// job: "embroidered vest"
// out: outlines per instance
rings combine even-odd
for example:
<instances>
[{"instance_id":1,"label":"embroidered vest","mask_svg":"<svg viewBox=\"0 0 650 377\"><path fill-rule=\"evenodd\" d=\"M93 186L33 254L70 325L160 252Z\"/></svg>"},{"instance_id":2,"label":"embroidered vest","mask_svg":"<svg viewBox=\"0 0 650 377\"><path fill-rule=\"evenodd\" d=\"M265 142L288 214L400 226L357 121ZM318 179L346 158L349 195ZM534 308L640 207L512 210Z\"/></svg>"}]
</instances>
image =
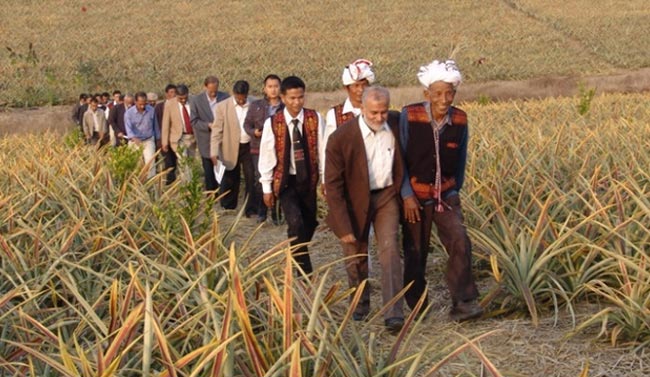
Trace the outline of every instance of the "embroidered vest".
<instances>
[{"instance_id":1,"label":"embroidered vest","mask_svg":"<svg viewBox=\"0 0 650 377\"><path fill-rule=\"evenodd\" d=\"M277 197L287 186L287 181L289 173L290 162L291 144L287 123L284 115L284 111L278 111L272 118L272 130L274 134L277 163L273 173L273 192ZM313 110L309 109L303 109L304 114L302 138L305 149L305 158L309 167L310 179L310 190L316 190L319 175L318 162L319 164L318 143L319 125L317 113Z\"/></svg>"},{"instance_id":2,"label":"embroidered vest","mask_svg":"<svg viewBox=\"0 0 650 377\"><path fill-rule=\"evenodd\" d=\"M424 104L420 103L406 106L408 125L408 139L405 157L410 177L416 177L419 183L433 183L435 179L436 169L435 151L433 130ZM463 137L467 131L467 118L465 112L455 107L450 108L450 125L445 126L444 130L440 134L440 164L443 177L455 177L461 152L460 148Z\"/></svg>"},{"instance_id":3,"label":"embroidered vest","mask_svg":"<svg viewBox=\"0 0 650 377\"><path fill-rule=\"evenodd\" d=\"M355 114L352 112L343 113L343 108L344 104L340 104L333 107L335 115L336 125L337 128L350 119L354 118Z\"/></svg>"}]
</instances>

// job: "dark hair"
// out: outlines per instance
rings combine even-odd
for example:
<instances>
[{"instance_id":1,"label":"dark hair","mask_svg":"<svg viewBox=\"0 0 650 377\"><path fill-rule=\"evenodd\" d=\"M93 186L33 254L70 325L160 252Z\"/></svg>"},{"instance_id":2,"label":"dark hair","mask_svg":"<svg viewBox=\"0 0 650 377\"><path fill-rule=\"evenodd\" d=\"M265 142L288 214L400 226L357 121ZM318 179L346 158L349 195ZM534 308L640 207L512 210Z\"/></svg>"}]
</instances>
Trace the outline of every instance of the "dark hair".
<instances>
[{"instance_id":1,"label":"dark hair","mask_svg":"<svg viewBox=\"0 0 650 377\"><path fill-rule=\"evenodd\" d=\"M274 74L268 74L264 79L264 84L266 84L268 80L277 80L278 82L282 82L281 78L278 75Z\"/></svg>"},{"instance_id":2,"label":"dark hair","mask_svg":"<svg viewBox=\"0 0 650 377\"><path fill-rule=\"evenodd\" d=\"M141 91L137 92L136 92L134 96L134 100L136 101L140 98L146 99L145 100L146 102L147 98L147 94L145 92Z\"/></svg>"},{"instance_id":3,"label":"dark hair","mask_svg":"<svg viewBox=\"0 0 650 377\"><path fill-rule=\"evenodd\" d=\"M98 97L94 97L90 99L90 103L97 103L99 102L97 98Z\"/></svg>"},{"instance_id":4,"label":"dark hair","mask_svg":"<svg viewBox=\"0 0 650 377\"><path fill-rule=\"evenodd\" d=\"M172 89L177 90L177 86L174 84L170 83L166 85L165 89L165 93L166 93L170 90Z\"/></svg>"},{"instance_id":5,"label":"dark hair","mask_svg":"<svg viewBox=\"0 0 650 377\"><path fill-rule=\"evenodd\" d=\"M188 88L185 84L180 84L176 86L176 91L177 95L181 95L181 96L185 95L189 93L189 89Z\"/></svg>"},{"instance_id":6,"label":"dark hair","mask_svg":"<svg viewBox=\"0 0 650 377\"><path fill-rule=\"evenodd\" d=\"M104 92L100 95L103 97L108 97L106 98L110 97L110 94L108 92Z\"/></svg>"},{"instance_id":7,"label":"dark hair","mask_svg":"<svg viewBox=\"0 0 650 377\"><path fill-rule=\"evenodd\" d=\"M219 84L219 79L215 76L207 76L204 81L204 86L206 86L211 83L216 83L218 86Z\"/></svg>"},{"instance_id":8,"label":"dark hair","mask_svg":"<svg viewBox=\"0 0 650 377\"><path fill-rule=\"evenodd\" d=\"M292 89L301 89L305 90L306 86L302 79L296 76L291 76L284 78L281 83L280 90L282 94L286 94L286 91Z\"/></svg>"},{"instance_id":9,"label":"dark hair","mask_svg":"<svg viewBox=\"0 0 650 377\"><path fill-rule=\"evenodd\" d=\"M88 98L88 95L85 93L81 93L79 96L79 100L84 100Z\"/></svg>"},{"instance_id":10,"label":"dark hair","mask_svg":"<svg viewBox=\"0 0 650 377\"><path fill-rule=\"evenodd\" d=\"M124 101L125 97L125 95L121 94L120 93L119 99L120 101Z\"/></svg>"},{"instance_id":11,"label":"dark hair","mask_svg":"<svg viewBox=\"0 0 650 377\"><path fill-rule=\"evenodd\" d=\"M243 80L239 80L234 84L233 89L233 93L236 94L243 94L248 95L249 91L249 83Z\"/></svg>"},{"instance_id":12,"label":"dark hair","mask_svg":"<svg viewBox=\"0 0 650 377\"><path fill-rule=\"evenodd\" d=\"M112 94L114 95L117 94L122 95L121 91L119 90L114 90Z\"/></svg>"}]
</instances>

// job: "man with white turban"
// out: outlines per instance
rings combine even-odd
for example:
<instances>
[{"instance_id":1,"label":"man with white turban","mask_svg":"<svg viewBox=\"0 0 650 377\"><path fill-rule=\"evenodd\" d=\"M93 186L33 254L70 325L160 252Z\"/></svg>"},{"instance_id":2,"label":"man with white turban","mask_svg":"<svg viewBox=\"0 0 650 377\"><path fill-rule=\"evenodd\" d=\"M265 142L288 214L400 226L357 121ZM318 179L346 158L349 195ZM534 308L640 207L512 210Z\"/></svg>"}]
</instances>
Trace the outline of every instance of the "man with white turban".
<instances>
[{"instance_id":1,"label":"man with white turban","mask_svg":"<svg viewBox=\"0 0 650 377\"><path fill-rule=\"evenodd\" d=\"M452 105L458 85L462 82L462 76L454 60L440 61L435 60L428 65L421 67L417 77L423 86L426 101L405 106L400 117L400 141L403 149L407 171L402 184L401 195L404 201L403 243L404 253L404 286L413 283L405 295L406 302L413 309L421 297L425 295L424 309L428 303L425 274L427 257L429 253L432 224L435 223L439 237L449 256L446 275L446 280L452 299L451 320L462 321L482 316L483 309L477 302L478 292L471 271L471 244L464 225L459 194L463 184L467 153L468 134L467 117L465 112Z\"/></svg>"},{"instance_id":2,"label":"man with white turban","mask_svg":"<svg viewBox=\"0 0 650 377\"><path fill-rule=\"evenodd\" d=\"M360 115L361 113L362 95L365 88L375 82L375 74L372 69L372 62L365 59L358 59L344 67L342 75L342 82L347 92L348 96L344 102L333 107L327 112L321 152L323 155L321 161L324 161L324 154L328 138L338 127L347 121Z\"/></svg>"}]
</instances>

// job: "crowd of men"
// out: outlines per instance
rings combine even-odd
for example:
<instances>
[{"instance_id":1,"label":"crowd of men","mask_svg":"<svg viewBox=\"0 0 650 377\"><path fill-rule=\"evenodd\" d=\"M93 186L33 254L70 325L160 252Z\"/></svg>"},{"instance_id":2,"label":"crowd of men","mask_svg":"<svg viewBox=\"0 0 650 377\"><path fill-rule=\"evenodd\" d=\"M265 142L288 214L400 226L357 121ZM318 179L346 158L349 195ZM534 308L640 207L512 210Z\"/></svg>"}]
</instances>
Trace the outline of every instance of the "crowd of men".
<instances>
[{"instance_id":1,"label":"crowd of men","mask_svg":"<svg viewBox=\"0 0 650 377\"><path fill-rule=\"evenodd\" d=\"M464 225L459 193L463 185L467 155L468 130L466 114L452 104L462 76L454 60L435 61L420 68L417 76L424 88L424 101L405 106L401 112L390 111L390 92L383 87L373 86L375 75L370 60L359 59L343 68L342 83L348 95L345 101L332 107L323 119L317 111L304 107L306 85L301 78L294 76L283 78L270 74L263 81L264 98L251 102L249 96L250 84L245 81L236 81L230 94L219 91L219 80L212 75L204 79L204 91L190 97L187 85L168 85L165 89L165 100L160 102L154 93L139 92L132 95L114 91L111 102L109 93L88 96L82 93L72 118L80 127L88 144L100 146L127 144L142 151L144 161L150 166L149 178L157 174L154 159L158 148L163 156L167 183L176 181L179 159L200 157L204 172L205 190L219 194L220 204L224 209L237 209L242 175L244 179L244 214L261 222L281 211L287 224L299 276L309 276L313 271L308 246L317 227L317 198L319 190L327 201L328 211L326 221L330 229L340 240L350 287L356 288L367 281L353 315L353 320L364 321L370 311L370 286L368 280L368 245L372 227L376 239L383 303L387 304L406 286L410 285L403 298L392 303L384 315L385 327L392 332L400 331L404 323L403 300L413 310L419 307L418 315L423 315L428 304L425 273L433 223L448 254L446 278L452 301L450 319L461 322L481 316L484 311L477 301L478 292L471 270L471 244ZM403 235L401 248L398 242L400 229Z\"/></svg>"}]
</instances>

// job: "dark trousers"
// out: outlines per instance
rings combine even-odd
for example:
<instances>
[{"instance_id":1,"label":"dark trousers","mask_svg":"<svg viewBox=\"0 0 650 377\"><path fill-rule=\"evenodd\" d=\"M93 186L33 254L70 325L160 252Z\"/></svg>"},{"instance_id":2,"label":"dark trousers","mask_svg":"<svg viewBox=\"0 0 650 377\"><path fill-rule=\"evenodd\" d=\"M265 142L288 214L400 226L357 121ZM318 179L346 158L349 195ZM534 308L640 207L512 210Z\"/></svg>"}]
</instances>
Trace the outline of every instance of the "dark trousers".
<instances>
[{"instance_id":1,"label":"dark trousers","mask_svg":"<svg viewBox=\"0 0 650 377\"><path fill-rule=\"evenodd\" d=\"M250 199L253 203L257 203L258 213L257 211L258 219L267 219L267 213L269 210L264 203L263 198L263 193L262 186L259 180L261 176L258 169L259 165L259 153L254 153L256 154L251 154L255 176L254 189ZM277 221L278 219L278 212L279 208L277 201L274 204L273 208L270 209L271 213L272 220Z\"/></svg>"},{"instance_id":2,"label":"dark trousers","mask_svg":"<svg viewBox=\"0 0 650 377\"><path fill-rule=\"evenodd\" d=\"M202 166L204 171L205 189L207 191L214 191L218 189L219 185L214 174L213 166L212 162L210 158L206 158L202 156L201 158L202 162Z\"/></svg>"},{"instance_id":3,"label":"dark trousers","mask_svg":"<svg viewBox=\"0 0 650 377\"><path fill-rule=\"evenodd\" d=\"M286 222L288 226L287 234L288 238L295 238L291 243L292 246L300 244L310 243L318 223L316 219L317 213L316 191L308 188L300 188L296 187L296 180L294 175L290 175L288 181L288 186L280 193L279 198L281 207L284 213ZM310 274L313 270L306 244L294 249L293 255L295 260L306 274Z\"/></svg>"},{"instance_id":4,"label":"dark trousers","mask_svg":"<svg viewBox=\"0 0 650 377\"><path fill-rule=\"evenodd\" d=\"M397 295L402 289L402 269L398 244L398 236L400 212L397 195L393 189L389 188L370 194L370 206L368 214L369 223L359 236L355 243L342 243L342 248L345 259L345 265L350 288L357 288L361 282L368 279L368 239L370 223L374 226L374 231L377 242L377 253L381 269L381 285L383 304L385 305ZM370 281L366 281L365 287L355 311L358 315L365 316L370 312L370 300L371 290ZM403 299L398 299L384 315L384 319L395 318L403 318Z\"/></svg>"},{"instance_id":5,"label":"dark trousers","mask_svg":"<svg viewBox=\"0 0 650 377\"><path fill-rule=\"evenodd\" d=\"M242 170L243 171L245 187L245 201L246 199L245 216L257 215L258 204L255 200L254 196L255 178L255 173L250 151L250 143L239 144L238 160L233 169L225 171L220 187L221 204L224 209L234 209L237 207L240 183Z\"/></svg>"},{"instance_id":6,"label":"dark trousers","mask_svg":"<svg viewBox=\"0 0 650 377\"><path fill-rule=\"evenodd\" d=\"M166 184L171 184L176 180L177 160L178 159L175 151L171 147L169 147L168 151L164 155L164 168L167 172L166 179Z\"/></svg>"},{"instance_id":7,"label":"dark trousers","mask_svg":"<svg viewBox=\"0 0 650 377\"><path fill-rule=\"evenodd\" d=\"M420 213L421 221L416 223L403 222L404 274L404 287L413 281L413 284L405 295L405 300L410 308L414 307L422 295L426 294L426 281L425 276L427 257L430 250L430 236L433 222L435 223L439 237L448 254L446 280L453 304L463 301L473 300L479 296L471 271L471 244L464 225L459 195L454 195L444 200L450 208L445 207L444 212L434 212L434 203L423 205Z\"/></svg>"}]
</instances>

